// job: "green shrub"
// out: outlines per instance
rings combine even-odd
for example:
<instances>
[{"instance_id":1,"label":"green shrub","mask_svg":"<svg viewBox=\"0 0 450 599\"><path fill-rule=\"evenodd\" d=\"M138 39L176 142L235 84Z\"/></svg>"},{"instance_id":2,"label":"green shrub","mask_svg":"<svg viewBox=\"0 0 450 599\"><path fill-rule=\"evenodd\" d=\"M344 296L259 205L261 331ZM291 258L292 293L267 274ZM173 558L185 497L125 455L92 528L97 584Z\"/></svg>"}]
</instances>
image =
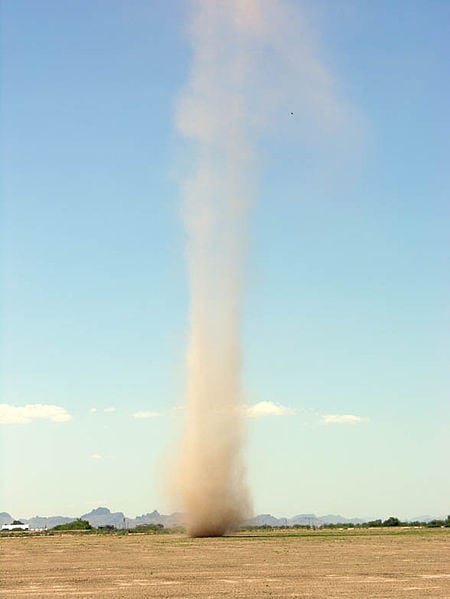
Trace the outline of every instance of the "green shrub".
<instances>
[{"instance_id":1,"label":"green shrub","mask_svg":"<svg viewBox=\"0 0 450 599\"><path fill-rule=\"evenodd\" d=\"M58 525L50 529L56 531L73 530L92 530L93 528L88 521L80 519L76 519L76 520L69 523Z\"/></svg>"}]
</instances>

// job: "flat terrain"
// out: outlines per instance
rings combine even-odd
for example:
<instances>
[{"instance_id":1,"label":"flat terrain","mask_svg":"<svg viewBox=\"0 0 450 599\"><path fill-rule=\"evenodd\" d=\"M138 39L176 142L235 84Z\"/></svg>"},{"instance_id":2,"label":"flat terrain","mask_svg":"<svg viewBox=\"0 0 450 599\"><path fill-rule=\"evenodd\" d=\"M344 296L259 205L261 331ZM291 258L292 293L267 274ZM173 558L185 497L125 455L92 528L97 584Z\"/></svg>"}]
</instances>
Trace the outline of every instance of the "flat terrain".
<instances>
[{"instance_id":1,"label":"flat terrain","mask_svg":"<svg viewBox=\"0 0 450 599\"><path fill-rule=\"evenodd\" d=\"M340 598L402 598L407 599L450 598L450 529L372 530L326 531L285 531L262 533L244 533L222 538L191 539L177 535L103 535L69 534L0 538L0 598L50 598L66 597L126 599L133 598L206 598L237 597L241 598L288 597L323 599Z\"/></svg>"}]
</instances>

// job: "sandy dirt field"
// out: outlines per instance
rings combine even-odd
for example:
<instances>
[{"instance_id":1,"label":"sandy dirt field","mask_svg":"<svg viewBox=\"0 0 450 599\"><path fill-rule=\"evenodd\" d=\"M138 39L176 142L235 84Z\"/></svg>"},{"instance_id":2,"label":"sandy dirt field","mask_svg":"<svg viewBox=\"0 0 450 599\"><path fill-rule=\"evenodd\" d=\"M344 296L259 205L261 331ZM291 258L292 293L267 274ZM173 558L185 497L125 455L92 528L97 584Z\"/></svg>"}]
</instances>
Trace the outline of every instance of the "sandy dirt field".
<instances>
[{"instance_id":1,"label":"sandy dirt field","mask_svg":"<svg viewBox=\"0 0 450 599\"><path fill-rule=\"evenodd\" d=\"M0 598L56 598L60 597L128 599L133 598L206 598L237 597L241 598L288 597L323 599L338 598L402 598L407 599L450 598L450 529L427 530L383 531L324 531L265 533L251 533L221 538L191 539L177 535L100 535L66 534L51 536L8 537L0 539Z\"/></svg>"}]
</instances>

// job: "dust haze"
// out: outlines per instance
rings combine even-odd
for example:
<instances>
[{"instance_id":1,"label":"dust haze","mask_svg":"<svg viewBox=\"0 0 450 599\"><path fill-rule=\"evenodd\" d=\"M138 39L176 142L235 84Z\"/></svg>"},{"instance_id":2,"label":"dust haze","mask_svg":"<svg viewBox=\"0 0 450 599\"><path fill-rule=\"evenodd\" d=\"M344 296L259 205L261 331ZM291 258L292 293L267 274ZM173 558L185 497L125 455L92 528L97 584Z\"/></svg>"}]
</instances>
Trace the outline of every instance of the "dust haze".
<instances>
[{"instance_id":1,"label":"dust haze","mask_svg":"<svg viewBox=\"0 0 450 599\"><path fill-rule=\"evenodd\" d=\"M244 439L241 338L241 329L244 271L249 214L257 192L258 147L266 135L277 135L277 127L291 135L311 139L314 128L319 136L338 131L346 119L346 111L336 97L334 81L316 56L315 43L295 3L272 0L197 0L191 4L189 31L192 59L188 82L177 102L176 128L184 140L185 173L180 182L183 204L182 212L187 238L187 254L190 294L190 332L187 359L188 370L186 419L174 476L178 504L188 515L188 531L191 536L219 536L235 528L252 513L252 502L246 479L243 451Z\"/></svg>"}]
</instances>

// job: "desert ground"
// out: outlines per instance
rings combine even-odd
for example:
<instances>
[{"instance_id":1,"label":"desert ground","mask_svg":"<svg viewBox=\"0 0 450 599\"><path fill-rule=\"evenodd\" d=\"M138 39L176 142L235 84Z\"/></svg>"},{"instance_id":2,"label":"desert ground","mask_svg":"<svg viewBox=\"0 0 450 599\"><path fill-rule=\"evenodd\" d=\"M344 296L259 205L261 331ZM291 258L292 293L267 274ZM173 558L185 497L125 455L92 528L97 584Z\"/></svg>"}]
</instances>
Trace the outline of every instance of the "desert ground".
<instances>
[{"instance_id":1,"label":"desert ground","mask_svg":"<svg viewBox=\"0 0 450 599\"><path fill-rule=\"evenodd\" d=\"M65 597L126 599L137 598L209 598L232 597L246 598L279 597L326 599L335 598L450 598L450 529L356 530L245 532L221 538L192 539L176 534L160 535L134 534L123 535L61 534L50 536L12 536L0 539L0 598L52 598Z\"/></svg>"}]
</instances>

